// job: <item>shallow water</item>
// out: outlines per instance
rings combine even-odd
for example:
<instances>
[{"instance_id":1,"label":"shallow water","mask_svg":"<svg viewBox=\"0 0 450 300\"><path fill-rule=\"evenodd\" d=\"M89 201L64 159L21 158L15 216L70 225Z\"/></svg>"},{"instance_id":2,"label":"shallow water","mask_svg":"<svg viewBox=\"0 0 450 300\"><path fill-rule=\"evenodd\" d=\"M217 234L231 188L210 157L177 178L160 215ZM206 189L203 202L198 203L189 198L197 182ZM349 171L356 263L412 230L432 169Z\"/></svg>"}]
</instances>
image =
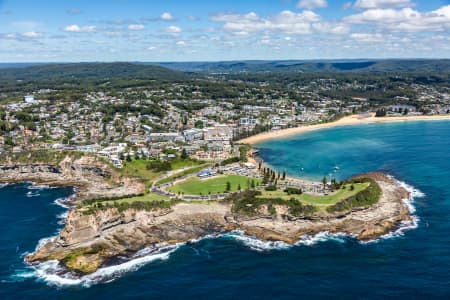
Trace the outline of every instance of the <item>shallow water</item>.
<instances>
[{"instance_id":1,"label":"shallow water","mask_svg":"<svg viewBox=\"0 0 450 300\"><path fill-rule=\"evenodd\" d=\"M149 299L244 299L353 298L394 298L399 299L450 298L450 180L450 121L435 121L368 125L328 129L259 145L262 157L279 170L286 169L290 175L320 179L329 173L341 179L358 173L382 169L424 193L423 197L416 197L414 204L419 221L419 226L400 235L366 244L359 243L350 237L323 234L305 239L296 246L287 247L281 243L266 243L235 233L219 237L212 237L160 253L142 256L142 264L125 265L118 274L113 272L115 280L94 284L95 279L72 285L55 285L56 280L45 279L23 263L23 254L34 250L41 238L56 235L65 210L53 202L57 199L71 195L72 189L28 189L28 185L12 185L0 188L0 249L3 257L0 263L0 299L81 299L85 298L106 299L142 298ZM334 166L339 166L340 170L333 173ZM35 196L26 196L31 191ZM300 173L299 165L305 169Z\"/></svg>"}]
</instances>

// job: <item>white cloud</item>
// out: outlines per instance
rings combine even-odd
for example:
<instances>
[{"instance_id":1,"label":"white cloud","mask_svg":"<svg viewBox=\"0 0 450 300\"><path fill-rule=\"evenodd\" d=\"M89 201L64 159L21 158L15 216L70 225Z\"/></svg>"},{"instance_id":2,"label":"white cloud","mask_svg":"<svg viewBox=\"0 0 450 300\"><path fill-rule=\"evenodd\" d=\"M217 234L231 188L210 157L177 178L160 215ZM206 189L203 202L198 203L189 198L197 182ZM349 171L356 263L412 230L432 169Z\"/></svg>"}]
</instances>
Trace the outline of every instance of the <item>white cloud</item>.
<instances>
[{"instance_id":1,"label":"white cloud","mask_svg":"<svg viewBox=\"0 0 450 300\"><path fill-rule=\"evenodd\" d=\"M362 42L369 43L381 42L385 40L385 38L382 34L378 33L373 34L369 33L353 33L352 35L351 33L351 38L358 41Z\"/></svg>"},{"instance_id":2,"label":"white cloud","mask_svg":"<svg viewBox=\"0 0 450 300\"><path fill-rule=\"evenodd\" d=\"M65 26L63 30L67 32L88 33L91 32L96 32L97 30L98 29L94 26L81 26L75 24L71 25Z\"/></svg>"},{"instance_id":3,"label":"white cloud","mask_svg":"<svg viewBox=\"0 0 450 300\"><path fill-rule=\"evenodd\" d=\"M123 35L122 32L116 31L111 31L104 33L107 35L105 36L114 37L119 37Z\"/></svg>"},{"instance_id":4,"label":"white cloud","mask_svg":"<svg viewBox=\"0 0 450 300\"><path fill-rule=\"evenodd\" d=\"M28 31L30 32L18 33L9 33L1 34L0 32L0 39L8 40L21 41L26 41L36 39L40 37L42 37L42 33L34 31Z\"/></svg>"},{"instance_id":5,"label":"white cloud","mask_svg":"<svg viewBox=\"0 0 450 300\"><path fill-rule=\"evenodd\" d=\"M182 40L178 41L176 43L177 46L183 47L187 46L186 42Z\"/></svg>"},{"instance_id":6,"label":"white cloud","mask_svg":"<svg viewBox=\"0 0 450 300\"><path fill-rule=\"evenodd\" d=\"M314 9L319 8L324 8L328 6L327 0L300 0L297 5L298 8Z\"/></svg>"},{"instance_id":7,"label":"white cloud","mask_svg":"<svg viewBox=\"0 0 450 300\"><path fill-rule=\"evenodd\" d=\"M343 35L349 33L351 29L349 25L344 23L332 23L322 22L320 23L313 23L312 26L317 32L338 35Z\"/></svg>"},{"instance_id":8,"label":"white cloud","mask_svg":"<svg viewBox=\"0 0 450 300\"><path fill-rule=\"evenodd\" d=\"M137 31L145 29L145 26L141 24L130 24L128 27L129 30L132 30Z\"/></svg>"},{"instance_id":9,"label":"white cloud","mask_svg":"<svg viewBox=\"0 0 450 300\"><path fill-rule=\"evenodd\" d=\"M37 38L42 36L42 34L38 32L32 31L28 32L26 32L22 34L23 37L28 38Z\"/></svg>"},{"instance_id":10,"label":"white cloud","mask_svg":"<svg viewBox=\"0 0 450 300\"><path fill-rule=\"evenodd\" d=\"M411 0L357 0L353 7L359 9L363 9L384 8L393 8L406 7L410 7L414 6L414 2L413 4Z\"/></svg>"},{"instance_id":11,"label":"white cloud","mask_svg":"<svg viewBox=\"0 0 450 300\"><path fill-rule=\"evenodd\" d=\"M346 17L343 21L353 24L369 24L394 31L412 32L427 31L442 31L450 29L450 4L437 10L429 12L424 12L422 13L410 8L396 9L369 9L357 14Z\"/></svg>"},{"instance_id":12,"label":"white cloud","mask_svg":"<svg viewBox=\"0 0 450 300\"><path fill-rule=\"evenodd\" d=\"M337 34L341 34L349 32L350 28L348 24L342 23L333 23L323 22L321 16L309 10L297 13L287 10L279 13L269 18L262 18L254 12L251 12L243 15L235 14L219 14L211 17L212 21L224 23L223 30L230 33L235 36L239 36L243 37L254 33L268 31L276 31L288 34L310 34L314 32Z\"/></svg>"},{"instance_id":13,"label":"white cloud","mask_svg":"<svg viewBox=\"0 0 450 300\"><path fill-rule=\"evenodd\" d=\"M163 12L165 13L161 14L160 19L164 21L172 21L176 19L168 12Z\"/></svg>"},{"instance_id":14,"label":"white cloud","mask_svg":"<svg viewBox=\"0 0 450 300\"><path fill-rule=\"evenodd\" d=\"M172 26L174 25L167 27L165 30L166 32L171 33L181 33L182 31L182 29L180 27L176 26Z\"/></svg>"},{"instance_id":15,"label":"white cloud","mask_svg":"<svg viewBox=\"0 0 450 300\"><path fill-rule=\"evenodd\" d=\"M15 33L8 33L4 34L0 34L0 39L12 40L16 40L17 38L17 34Z\"/></svg>"}]
</instances>

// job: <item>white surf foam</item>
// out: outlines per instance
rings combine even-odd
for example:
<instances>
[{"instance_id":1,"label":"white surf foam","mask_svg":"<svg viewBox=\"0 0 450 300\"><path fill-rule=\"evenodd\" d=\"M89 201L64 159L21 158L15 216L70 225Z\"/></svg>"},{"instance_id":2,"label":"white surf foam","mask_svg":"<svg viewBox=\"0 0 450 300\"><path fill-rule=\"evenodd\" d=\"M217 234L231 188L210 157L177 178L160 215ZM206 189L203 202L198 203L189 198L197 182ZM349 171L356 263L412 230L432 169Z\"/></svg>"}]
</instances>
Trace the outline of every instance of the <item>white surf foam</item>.
<instances>
[{"instance_id":1,"label":"white surf foam","mask_svg":"<svg viewBox=\"0 0 450 300\"><path fill-rule=\"evenodd\" d=\"M35 252L39 250L41 248L46 244L54 240L57 236L50 236L52 237L48 237L42 238L39 240L37 245L35 249Z\"/></svg>"},{"instance_id":2,"label":"white surf foam","mask_svg":"<svg viewBox=\"0 0 450 300\"><path fill-rule=\"evenodd\" d=\"M61 207L66 209L70 209L72 207L66 203L70 200L71 197L66 197L68 198L59 198L54 201L55 204Z\"/></svg>"},{"instance_id":3,"label":"white surf foam","mask_svg":"<svg viewBox=\"0 0 450 300\"><path fill-rule=\"evenodd\" d=\"M1 183L0 185L0 189L1 189L9 185L9 183Z\"/></svg>"},{"instance_id":4,"label":"white surf foam","mask_svg":"<svg viewBox=\"0 0 450 300\"><path fill-rule=\"evenodd\" d=\"M232 233L224 235L227 237L231 237L235 240L242 243L249 248L256 251L261 252L265 251L278 250L287 249L292 246L288 244L280 241L263 241L254 237L245 235L242 231L233 231Z\"/></svg>"},{"instance_id":5,"label":"white surf foam","mask_svg":"<svg viewBox=\"0 0 450 300\"><path fill-rule=\"evenodd\" d=\"M380 237L380 238L370 241L360 242L364 244L376 243L381 240L399 237L404 235L407 231L418 228L418 226L420 219L417 215L413 214L416 212L416 208L414 205L415 198L419 198L427 196L424 193L410 185L402 181L398 180L394 177L389 175L388 177L394 180L409 193L409 198L402 199L402 201L405 205L411 215L411 220L409 221L406 220L401 222L400 226L394 231Z\"/></svg>"},{"instance_id":6,"label":"white surf foam","mask_svg":"<svg viewBox=\"0 0 450 300\"><path fill-rule=\"evenodd\" d=\"M57 218L58 219L59 219L57 223L62 226L63 225L65 225L67 217L68 217L68 211L66 211L56 216Z\"/></svg>"},{"instance_id":7,"label":"white surf foam","mask_svg":"<svg viewBox=\"0 0 450 300\"><path fill-rule=\"evenodd\" d=\"M40 190L51 189L53 188L47 185L40 185L32 183L30 184L32 185L27 186L27 189L30 190Z\"/></svg>"},{"instance_id":8,"label":"white surf foam","mask_svg":"<svg viewBox=\"0 0 450 300\"><path fill-rule=\"evenodd\" d=\"M323 242L331 241L339 243L345 243L347 239L351 238L355 238L352 235L343 233L331 233L327 231L323 231L325 232L320 232L314 235L306 235L302 236L298 242L295 245L311 246Z\"/></svg>"},{"instance_id":9,"label":"white surf foam","mask_svg":"<svg viewBox=\"0 0 450 300\"><path fill-rule=\"evenodd\" d=\"M167 260L173 252L181 246L180 244L172 246L167 246L155 251L149 249L145 249L138 252L134 258L130 260L120 264L112 266L100 268L94 273L80 277L76 277L69 273L64 273L64 270L57 260L48 261L31 266L32 271L16 274L16 277L28 278L31 277L36 277L40 280L52 286L64 287L76 285L87 287L89 287L100 282L107 282L115 279L126 273L132 272L137 270L143 266L152 262L160 260Z\"/></svg>"},{"instance_id":10,"label":"white surf foam","mask_svg":"<svg viewBox=\"0 0 450 300\"><path fill-rule=\"evenodd\" d=\"M242 243L249 248L258 252L278 250L285 250L297 246L310 246L315 245L322 242L332 241L340 243L344 243L348 238L352 238L354 236L343 233L330 233L326 231L313 235L305 235L301 237L299 241L292 245L286 243L281 241L264 241L257 238L245 235L242 231L235 231L225 236L229 236L237 241Z\"/></svg>"},{"instance_id":11,"label":"white surf foam","mask_svg":"<svg viewBox=\"0 0 450 300\"><path fill-rule=\"evenodd\" d=\"M26 194L26 195L28 198L35 197L39 197L40 195L38 191L32 192L33 191L28 191Z\"/></svg>"}]
</instances>

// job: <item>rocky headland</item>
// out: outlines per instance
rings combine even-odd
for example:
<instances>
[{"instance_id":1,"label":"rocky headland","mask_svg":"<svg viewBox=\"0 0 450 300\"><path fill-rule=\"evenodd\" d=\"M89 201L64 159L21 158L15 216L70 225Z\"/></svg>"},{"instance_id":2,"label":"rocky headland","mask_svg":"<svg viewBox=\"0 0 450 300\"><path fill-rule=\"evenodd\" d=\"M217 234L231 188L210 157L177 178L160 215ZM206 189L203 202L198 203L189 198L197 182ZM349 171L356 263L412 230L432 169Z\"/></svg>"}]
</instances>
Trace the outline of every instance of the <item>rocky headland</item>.
<instances>
[{"instance_id":1,"label":"rocky headland","mask_svg":"<svg viewBox=\"0 0 450 300\"><path fill-rule=\"evenodd\" d=\"M70 200L68 204L75 205L84 200L108 198L127 197L133 195L138 195L144 193L145 188L145 184L135 180L122 176L115 170L98 157L87 155L80 156L69 155L53 160L48 159L41 161L37 160L34 162L21 162L14 159L7 159L0 164L0 182L5 183L17 183L30 181L39 184L54 186L69 186L77 188L77 193ZM28 160L34 160L31 156Z\"/></svg>"},{"instance_id":2,"label":"rocky headland","mask_svg":"<svg viewBox=\"0 0 450 300\"><path fill-rule=\"evenodd\" d=\"M270 213L268 207L263 205L257 209L257 214L250 216L237 213L233 210L233 203L228 201L199 203L179 202L168 208L156 208L152 210L139 210L131 208L121 211L117 208L106 208L89 212L84 208L73 209L69 212L65 227L56 238L44 245L25 258L30 264L57 259L65 270L75 275L89 274L104 266L114 264L118 257L122 259L130 259L143 248L156 250L163 246L185 243L212 234L218 234L238 230L265 241L280 241L294 245L302 236L313 235L323 232L349 234L362 241L375 239L397 229L405 222L412 222L412 217L404 200L410 198L409 192L397 181L381 173L371 173L362 175L373 179L381 189L381 195L375 204L365 207L361 207L342 212L331 213L324 211L301 217L292 215L286 205L274 205L276 213ZM90 168L83 168L75 170L61 166L58 172L44 170L49 182L60 176L66 176L68 181L83 178L83 186L90 187L86 174L96 174L94 178L104 178L101 171L95 167L95 163L89 162ZM99 192L106 183L94 182ZM5 171L0 171L0 180L10 177L5 175ZM101 194L114 193L113 186ZM88 190L91 197L93 191ZM22 177L12 177L17 180ZM20 174L19 170L14 174Z\"/></svg>"}]
</instances>

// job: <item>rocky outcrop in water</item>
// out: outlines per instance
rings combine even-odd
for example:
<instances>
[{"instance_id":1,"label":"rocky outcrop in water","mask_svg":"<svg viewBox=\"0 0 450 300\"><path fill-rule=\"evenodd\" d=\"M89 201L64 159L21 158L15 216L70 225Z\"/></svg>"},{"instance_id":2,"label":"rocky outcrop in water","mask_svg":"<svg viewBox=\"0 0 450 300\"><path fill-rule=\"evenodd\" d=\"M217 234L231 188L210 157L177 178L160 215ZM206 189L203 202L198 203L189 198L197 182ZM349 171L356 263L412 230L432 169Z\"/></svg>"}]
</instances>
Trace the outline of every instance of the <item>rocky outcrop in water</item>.
<instances>
[{"instance_id":1,"label":"rocky outcrop in water","mask_svg":"<svg viewBox=\"0 0 450 300\"><path fill-rule=\"evenodd\" d=\"M58 237L27 257L29 263L57 259L69 270L79 273L92 273L100 267L113 263L117 257L129 258L144 248L157 249L161 246L187 242L210 234L227 232L239 229L250 235L266 241L282 241L289 244L294 244L304 235L311 235L326 231L333 233L346 233L354 236L360 240L369 240L377 238L398 228L402 222L411 221L411 215L402 199L409 199L410 194L394 180L382 174L366 174L377 181L383 191L378 203L369 207L334 215L330 214L321 214L306 219L290 217L286 208L281 205L276 207L277 215L271 215L263 209L259 215L250 217L232 214L232 205L225 203L179 203L168 209L158 209L154 211L139 211L131 209L121 212L116 208L110 208L89 214L81 209L72 210L69 214L66 225Z\"/></svg>"},{"instance_id":2,"label":"rocky outcrop in water","mask_svg":"<svg viewBox=\"0 0 450 300\"><path fill-rule=\"evenodd\" d=\"M31 181L41 184L45 184L57 186L73 186L78 187L78 192L72 200L72 204L77 204L80 200L127 196L143 193L145 188L144 184L132 180L121 176L112 168L100 159L92 156L83 156L79 158L68 156L58 163L24 163L10 162L0 165L0 182L20 182Z\"/></svg>"}]
</instances>

